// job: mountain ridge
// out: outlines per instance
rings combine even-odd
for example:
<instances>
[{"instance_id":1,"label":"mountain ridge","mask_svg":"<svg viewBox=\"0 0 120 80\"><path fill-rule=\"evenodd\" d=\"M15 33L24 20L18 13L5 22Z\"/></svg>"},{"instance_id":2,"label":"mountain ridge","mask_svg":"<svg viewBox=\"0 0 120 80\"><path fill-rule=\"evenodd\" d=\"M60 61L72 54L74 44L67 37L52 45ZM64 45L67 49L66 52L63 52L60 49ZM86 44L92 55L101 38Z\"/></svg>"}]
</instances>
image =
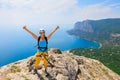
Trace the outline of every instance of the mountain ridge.
<instances>
[{"instance_id":1,"label":"mountain ridge","mask_svg":"<svg viewBox=\"0 0 120 80\"><path fill-rule=\"evenodd\" d=\"M66 31L69 33L67 34L78 36L76 37L83 38L89 40L95 41L99 43L102 43L102 47L109 47L116 46L120 46L120 35L119 37L120 33L120 18L107 18L109 19L94 20L87 20L80 22L79 21L75 23L73 29Z\"/></svg>"}]
</instances>

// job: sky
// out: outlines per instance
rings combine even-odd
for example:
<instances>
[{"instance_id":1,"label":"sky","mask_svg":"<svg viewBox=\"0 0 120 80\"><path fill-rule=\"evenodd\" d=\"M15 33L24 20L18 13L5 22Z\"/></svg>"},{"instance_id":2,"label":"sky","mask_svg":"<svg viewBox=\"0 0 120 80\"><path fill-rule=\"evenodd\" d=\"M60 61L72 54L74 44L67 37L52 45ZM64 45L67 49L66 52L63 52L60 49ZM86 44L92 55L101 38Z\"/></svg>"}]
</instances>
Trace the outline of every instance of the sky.
<instances>
[{"instance_id":1,"label":"sky","mask_svg":"<svg viewBox=\"0 0 120 80\"><path fill-rule=\"evenodd\" d=\"M29 24L33 25L46 24L46 25L53 24L74 24L75 22L84 20L89 19L95 20L109 18L120 18L120 0L0 0L0 26L3 25L29 25Z\"/></svg>"},{"instance_id":2,"label":"sky","mask_svg":"<svg viewBox=\"0 0 120 80\"><path fill-rule=\"evenodd\" d=\"M22 28L25 24L28 28L29 25L29 29L38 34L39 30L37 30L41 27L45 27L45 31L47 27L49 30L48 32L52 30L54 26L48 26L51 25L60 25L60 28L63 29L63 27L69 30L70 27L73 27L74 23L78 21L82 21L87 19L94 20L110 18L120 18L120 0L0 0L0 38L1 36L0 43L0 54L4 53L2 52L9 53L13 53L16 51L21 51L25 50L22 48L25 48L26 50L26 45L29 45L31 45L29 50L34 47L32 47L32 41L34 46L34 41ZM67 24L71 26L64 26L62 25ZM2 56L3 58L5 57L6 59L6 56ZM13 55L7 55L10 56L15 56ZM35 26L30 26L32 25L37 25ZM27 50L28 48L28 46L27 46ZM29 42L30 40L30 44ZM17 44L17 48L16 46Z\"/></svg>"}]
</instances>

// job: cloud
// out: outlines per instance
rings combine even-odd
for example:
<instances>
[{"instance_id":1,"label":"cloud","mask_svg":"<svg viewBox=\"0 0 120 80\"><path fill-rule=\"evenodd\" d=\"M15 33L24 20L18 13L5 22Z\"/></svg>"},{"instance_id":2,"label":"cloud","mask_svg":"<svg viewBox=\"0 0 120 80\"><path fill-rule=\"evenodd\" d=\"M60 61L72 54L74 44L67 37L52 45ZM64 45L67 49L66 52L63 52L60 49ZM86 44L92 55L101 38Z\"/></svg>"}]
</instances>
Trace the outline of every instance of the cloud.
<instances>
[{"instance_id":1,"label":"cloud","mask_svg":"<svg viewBox=\"0 0 120 80\"><path fill-rule=\"evenodd\" d=\"M41 0L1 0L0 3L0 4L4 5L1 7L5 8L9 8L10 9L9 7L11 7L11 9L20 9L18 10L22 9L23 11L23 9L28 10L30 10L34 12L47 13L45 12L50 13L56 12L54 13L58 12L62 12L61 13L68 10L75 5L76 1L77 0L70 0L72 1L66 0L58 0L60 1L54 0L43 0L45 1Z\"/></svg>"},{"instance_id":2,"label":"cloud","mask_svg":"<svg viewBox=\"0 0 120 80\"><path fill-rule=\"evenodd\" d=\"M120 4L109 4L112 6L106 5L103 4L106 2L96 4L92 4L87 6L81 7L77 5L78 1L76 0L44 0L0 0L0 18L1 18L0 22L1 22L0 24L33 24L70 24L75 22L79 20L92 19L97 19L113 17L120 17L120 11L117 11L119 10L113 8L113 6L117 6Z\"/></svg>"},{"instance_id":3,"label":"cloud","mask_svg":"<svg viewBox=\"0 0 120 80\"><path fill-rule=\"evenodd\" d=\"M54 0L43 0L45 1L41 0L1 0L0 3L3 6L0 9L1 14L0 17L6 21L7 18L12 21L9 22L14 23L31 23L35 24L40 23L40 22L44 24L45 23L49 23L47 24L52 23L52 25L54 20L57 23L56 21L61 21L57 19L61 19L62 16L60 15L63 15L75 5L76 1L77 0L70 0L72 1L66 0L58 0L60 1Z\"/></svg>"},{"instance_id":4,"label":"cloud","mask_svg":"<svg viewBox=\"0 0 120 80\"><path fill-rule=\"evenodd\" d=\"M81 20L90 19L100 19L98 18L104 17L105 19L105 15L112 10L110 9L112 8L105 6L104 6L101 4L97 4L95 5L90 5L83 8L81 8L77 7L74 12L74 17L75 17Z\"/></svg>"},{"instance_id":5,"label":"cloud","mask_svg":"<svg viewBox=\"0 0 120 80\"><path fill-rule=\"evenodd\" d=\"M109 5L111 7L120 8L120 3L117 3Z\"/></svg>"}]
</instances>

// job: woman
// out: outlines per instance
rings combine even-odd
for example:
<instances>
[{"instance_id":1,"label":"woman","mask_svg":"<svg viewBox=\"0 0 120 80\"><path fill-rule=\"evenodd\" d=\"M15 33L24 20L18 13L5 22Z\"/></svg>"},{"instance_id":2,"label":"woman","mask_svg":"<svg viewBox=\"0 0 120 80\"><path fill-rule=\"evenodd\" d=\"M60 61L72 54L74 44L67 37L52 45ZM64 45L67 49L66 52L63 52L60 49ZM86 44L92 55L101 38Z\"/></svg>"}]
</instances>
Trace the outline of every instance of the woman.
<instances>
[{"instance_id":1,"label":"woman","mask_svg":"<svg viewBox=\"0 0 120 80\"><path fill-rule=\"evenodd\" d=\"M25 26L22 28L32 35L34 39L38 40L38 49L36 55L36 60L34 64L35 70L34 71L36 74L38 67L38 66L42 58L44 60L44 64L45 72L47 72L48 58L48 53L47 42L48 44L47 40L49 40L53 34L58 28L59 30L59 26L57 26L47 37L45 34L45 30L43 30L43 29L39 31L40 36L38 36L31 31Z\"/></svg>"}]
</instances>

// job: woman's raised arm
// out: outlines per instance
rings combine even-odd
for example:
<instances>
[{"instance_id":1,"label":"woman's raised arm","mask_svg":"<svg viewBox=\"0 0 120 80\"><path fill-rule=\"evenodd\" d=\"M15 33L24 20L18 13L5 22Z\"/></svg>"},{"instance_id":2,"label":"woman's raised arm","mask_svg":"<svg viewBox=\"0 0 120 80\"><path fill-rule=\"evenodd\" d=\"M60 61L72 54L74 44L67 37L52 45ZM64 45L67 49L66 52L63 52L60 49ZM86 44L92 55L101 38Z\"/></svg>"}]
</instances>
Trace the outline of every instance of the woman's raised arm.
<instances>
[{"instance_id":1,"label":"woman's raised arm","mask_svg":"<svg viewBox=\"0 0 120 80\"><path fill-rule=\"evenodd\" d=\"M34 37L37 41L38 40L38 36L28 29L27 28L26 26L23 26L24 31L25 30L33 36L33 39Z\"/></svg>"},{"instance_id":2,"label":"woman's raised arm","mask_svg":"<svg viewBox=\"0 0 120 80\"><path fill-rule=\"evenodd\" d=\"M47 37L47 39L51 39L50 38L57 29L59 29L59 26L57 26Z\"/></svg>"}]
</instances>

